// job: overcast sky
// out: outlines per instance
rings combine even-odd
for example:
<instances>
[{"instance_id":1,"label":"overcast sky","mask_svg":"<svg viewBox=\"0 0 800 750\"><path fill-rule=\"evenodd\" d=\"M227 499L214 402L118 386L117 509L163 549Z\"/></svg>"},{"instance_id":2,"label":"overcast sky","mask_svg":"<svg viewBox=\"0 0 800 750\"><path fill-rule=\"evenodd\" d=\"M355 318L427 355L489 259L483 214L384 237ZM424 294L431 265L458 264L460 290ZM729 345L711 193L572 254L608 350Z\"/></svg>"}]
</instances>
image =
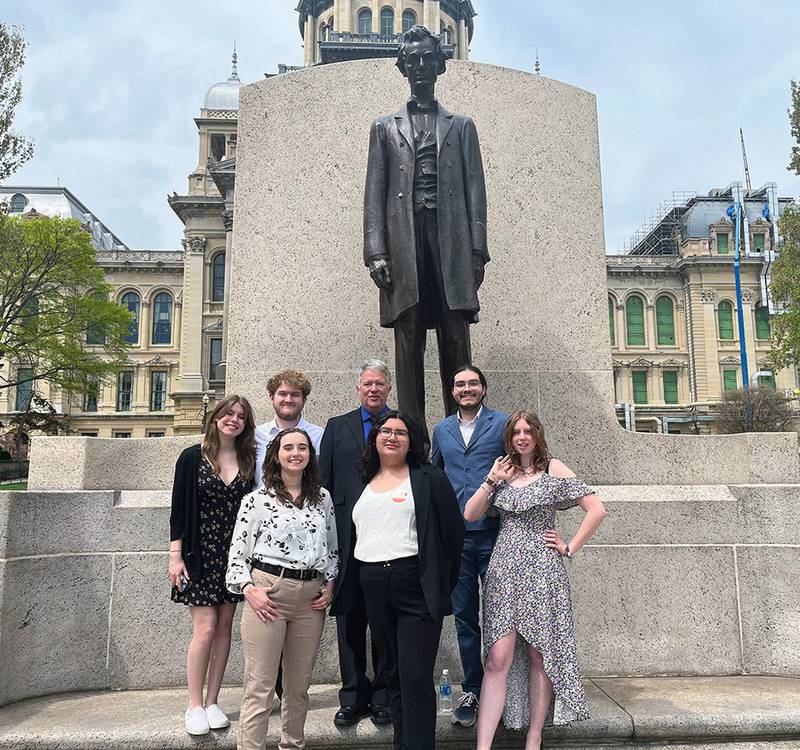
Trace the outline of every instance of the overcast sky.
<instances>
[{"instance_id":1,"label":"overcast sky","mask_svg":"<svg viewBox=\"0 0 800 750\"><path fill-rule=\"evenodd\" d=\"M473 0L478 14L471 60L531 70L537 47L544 75L593 91L598 99L607 247L613 253L673 191L704 191L743 179L738 127L744 128L753 186L777 181L782 196L800 196L800 179L785 170L792 143L788 127L789 80L800 79L800 1L773 0L769 3L714 0L557 0ZM22 24L29 46L15 128L35 139L35 157L6 183L16 185L60 185L68 187L131 248L178 248L183 226L166 204L167 193L187 191L186 178L198 160L195 123L207 88L229 76L232 39L237 39L240 77L246 84L276 70L278 63L303 63L295 0L158 0L32 0L8 5L0 14L3 22Z\"/></svg>"}]
</instances>

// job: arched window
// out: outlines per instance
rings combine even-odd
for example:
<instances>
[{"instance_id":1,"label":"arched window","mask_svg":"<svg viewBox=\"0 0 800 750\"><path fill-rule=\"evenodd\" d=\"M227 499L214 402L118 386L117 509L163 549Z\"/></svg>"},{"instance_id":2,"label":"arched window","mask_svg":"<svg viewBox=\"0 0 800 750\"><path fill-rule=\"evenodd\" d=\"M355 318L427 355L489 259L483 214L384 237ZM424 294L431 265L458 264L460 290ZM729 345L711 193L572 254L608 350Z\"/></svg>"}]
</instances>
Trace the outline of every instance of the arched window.
<instances>
[{"instance_id":1,"label":"arched window","mask_svg":"<svg viewBox=\"0 0 800 750\"><path fill-rule=\"evenodd\" d=\"M319 32L318 41L327 41L327 27L324 22L319 25Z\"/></svg>"},{"instance_id":2,"label":"arched window","mask_svg":"<svg viewBox=\"0 0 800 750\"><path fill-rule=\"evenodd\" d=\"M357 19L358 31L359 35L370 35L372 32L372 10L365 8L359 11Z\"/></svg>"},{"instance_id":3,"label":"arched window","mask_svg":"<svg viewBox=\"0 0 800 750\"><path fill-rule=\"evenodd\" d=\"M224 301L225 271L225 253L219 253L214 258L212 262L212 283L211 298L212 302L220 302Z\"/></svg>"},{"instance_id":4,"label":"arched window","mask_svg":"<svg viewBox=\"0 0 800 750\"><path fill-rule=\"evenodd\" d=\"M155 298L153 306L153 317L152 344L171 344L172 322L172 315L173 301L171 295L165 292L158 294Z\"/></svg>"},{"instance_id":5,"label":"arched window","mask_svg":"<svg viewBox=\"0 0 800 750\"><path fill-rule=\"evenodd\" d=\"M661 346L674 346L676 342L674 316L674 307L672 299L666 295L662 295L656 301L657 344Z\"/></svg>"},{"instance_id":6,"label":"arched window","mask_svg":"<svg viewBox=\"0 0 800 750\"><path fill-rule=\"evenodd\" d=\"M626 305L626 328L627 342L628 346L645 346L644 304L642 298L634 295L628 298Z\"/></svg>"},{"instance_id":7,"label":"arched window","mask_svg":"<svg viewBox=\"0 0 800 750\"><path fill-rule=\"evenodd\" d=\"M452 26L447 26L447 45L451 45L455 44L455 34L454 30Z\"/></svg>"},{"instance_id":8,"label":"arched window","mask_svg":"<svg viewBox=\"0 0 800 750\"><path fill-rule=\"evenodd\" d=\"M417 25L417 17L416 13L412 10L405 10L402 15L402 27L404 33L410 30L413 26Z\"/></svg>"},{"instance_id":9,"label":"arched window","mask_svg":"<svg viewBox=\"0 0 800 750\"><path fill-rule=\"evenodd\" d=\"M140 297L136 292L128 292L122 296L121 301L122 306L126 308L134 316L130 324L128 334L124 337L124 341L131 344L139 344L139 327Z\"/></svg>"},{"instance_id":10,"label":"arched window","mask_svg":"<svg viewBox=\"0 0 800 750\"><path fill-rule=\"evenodd\" d=\"M769 340L771 337L771 327L769 310L767 306L763 305L758 305L755 310L756 336L757 340Z\"/></svg>"},{"instance_id":11,"label":"arched window","mask_svg":"<svg viewBox=\"0 0 800 750\"><path fill-rule=\"evenodd\" d=\"M719 336L720 340L734 340L733 312L732 304L728 301L723 301L719 303L717 314L718 320Z\"/></svg>"},{"instance_id":12,"label":"arched window","mask_svg":"<svg viewBox=\"0 0 800 750\"><path fill-rule=\"evenodd\" d=\"M97 324L92 324L87 327L86 336L86 343L90 345L104 345L106 341L106 331L105 326L101 323ZM106 296L104 293L98 291L91 293L91 297L96 300L105 300Z\"/></svg>"},{"instance_id":13,"label":"arched window","mask_svg":"<svg viewBox=\"0 0 800 750\"><path fill-rule=\"evenodd\" d=\"M610 335L611 345L615 346L616 342L615 338L615 329L614 308L615 308L613 299L610 296L608 299L608 309L609 321Z\"/></svg>"},{"instance_id":14,"label":"arched window","mask_svg":"<svg viewBox=\"0 0 800 750\"><path fill-rule=\"evenodd\" d=\"M395 18L393 9L387 8L383 8L380 13L380 31L381 35L388 36L394 35L394 20Z\"/></svg>"},{"instance_id":15,"label":"arched window","mask_svg":"<svg viewBox=\"0 0 800 750\"><path fill-rule=\"evenodd\" d=\"M10 213L22 213L26 207L28 203L28 199L23 195L19 193L13 195L10 202Z\"/></svg>"},{"instance_id":16,"label":"arched window","mask_svg":"<svg viewBox=\"0 0 800 750\"><path fill-rule=\"evenodd\" d=\"M444 22L440 22L440 34L442 38L442 42L444 45L448 45L452 44L449 28L445 26Z\"/></svg>"}]
</instances>

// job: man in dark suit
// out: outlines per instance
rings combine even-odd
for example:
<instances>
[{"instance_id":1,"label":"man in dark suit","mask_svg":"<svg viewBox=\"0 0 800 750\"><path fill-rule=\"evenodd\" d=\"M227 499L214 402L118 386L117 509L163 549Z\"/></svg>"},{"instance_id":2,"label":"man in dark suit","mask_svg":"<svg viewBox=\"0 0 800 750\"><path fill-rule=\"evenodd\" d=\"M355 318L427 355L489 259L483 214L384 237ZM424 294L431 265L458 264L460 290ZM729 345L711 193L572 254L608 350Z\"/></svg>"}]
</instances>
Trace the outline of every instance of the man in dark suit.
<instances>
[{"instance_id":1,"label":"man in dark suit","mask_svg":"<svg viewBox=\"0 0 800 750\"><path fill-rule=\"evenodd\" d=\"M380 360L367 360L362 365L358 373L357 389L361 403L357 409L329 420L323 434L320 451L321 484L330 492L333 501L339 539L349 539L352 521L346 510L355 503L361 490L358 467L361 455L374 421L388 411L386 402L391 389L391 376L388 366ZM367 654L366 645L367 617L360 593L348 613L337 616L337 634L342 686L339 692L340 707L333 721L338 726L351 726L369 714L375 724L390 724L391 718L386 691L386 677L381 671L381 660L373 638L372 647L373 680L367 678ZM337 579L337 590L344 578L347 565L352 564L351 555L340 556L340 573Z\"/></svg>"},{"instance_id":2,"label":"man in dark suit","mask_svg":"<svg viewBox=\"0 0 800 750\"><path fill-rule=\"evenodd\" d=\"M458 406L458 412L434 426L432 463L444 470L456 493L462 515L467 501L476 491L492 467L495 459L505 454L503 437L508 418L506 414L491 409L483 403L487 389L486 376L474 365L462 365L452 376L452 394ZM475 723L483 676L481 632L479 622L479 605L481 582L485 576L500 524L497 518L485 517L477 522L466 522L466 534L462 552L459 578L452 597L460 653L464 675L461 698L451 717L452 723L469 727Z\"/></svg>"},{"instance_id":3,"label":"man in dark suit","mask_svg":"<svg viewBox=\"0 0 800 750\"><path fill-rule=\"evenodd\" d=\"M486 236L486 193L481 155L475 123L468 117L449 113L433 97L437 76L445 72L446 57L440 37L417 25L405 34L396 65L410 82L412 97L401 111L378 119L371 128L365 195L364 222L364 260L380 292L380 325L395 329L397 393L400 409L412 415L425 429L424 354L428 329L436 329L444 403L448 415L455 411L449 379L455 367L471 360L469 324L477 322L479 307L477 292L483 281L485 264L489 261Z\"/></svg>"}]
</instances>

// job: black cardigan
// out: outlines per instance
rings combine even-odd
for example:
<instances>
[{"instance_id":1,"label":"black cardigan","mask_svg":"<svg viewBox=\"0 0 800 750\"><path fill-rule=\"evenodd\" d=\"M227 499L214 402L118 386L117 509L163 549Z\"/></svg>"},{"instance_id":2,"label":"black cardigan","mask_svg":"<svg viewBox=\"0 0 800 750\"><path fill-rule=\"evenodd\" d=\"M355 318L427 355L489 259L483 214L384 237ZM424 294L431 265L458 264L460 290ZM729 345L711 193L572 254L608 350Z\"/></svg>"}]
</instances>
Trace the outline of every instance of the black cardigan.
<instances>
[{"instance_id":1,"label":"black cardigan","mask_svg":"<svg viewBox=\"0 0 800 750\"><path fill-rule=\"evenodd\" d=\"M170 521L170 541L182 540L182 557L191 579L202 578L202 568L200 550L199 525L198 480L200 464L202 460L201 445L197 444L184 450L180 455L176 464L172 493Z\"/></svg>"}]
</instances>

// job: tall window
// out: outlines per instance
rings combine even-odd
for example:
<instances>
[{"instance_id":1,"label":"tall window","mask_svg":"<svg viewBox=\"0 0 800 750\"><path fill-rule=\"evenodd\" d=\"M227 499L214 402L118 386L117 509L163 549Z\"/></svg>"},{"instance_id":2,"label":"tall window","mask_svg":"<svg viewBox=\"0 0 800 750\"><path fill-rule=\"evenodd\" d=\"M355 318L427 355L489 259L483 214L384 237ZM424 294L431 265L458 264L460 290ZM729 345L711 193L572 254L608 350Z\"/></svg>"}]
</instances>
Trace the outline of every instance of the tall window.
<instances>
[{"instance_id":1,"label":"tall window","mask_svg":"<svg viewBox=\"0 0 800 750\"><path fill-rule=\"evenodd\" d=\"M678 372L674 370L666 370L662 372L663 386L664 404L678 404Z\"/></svg>"},{"instance_id":2,"label":"tall window","mask_svg":"<svg viewBox=\"0 0 800 750\"><path fill-rule=\"evenodd\" d=\"M723 390L726 392L736 390L738 389L738 371L734 369L726 369L722 371L723 379Z\"/></svg>"},{"instance_id":3,"label":"tall window","mask_svg":"<svg viewBox=\"0 0 800 750\"><path fill-rule=\"evenodd\" d=\"M628 346L645 346L644 304L642 298L637 296L630 296L626 303L626 320L627 342Z\"/></svg>"},{"instance_id":4,"label":"tall window","mask_svg":"<svg viewBox=\"0 0 800 750\"><path fill-rule=\"evenodd\" d=\"M633 399L635 404L648 404L647 383L647 371L634 371L631 373L633 392Z\"/></svg>"},{"instance_id":5,"label":"tall window","mask_svg":"<svg viewBox=\"0 0 800 750\"><path fill-rule=\"evenodd\" d=\"M734 340L733 314L733 308L731 303L727 301L721 301L718 307L718 316L719 338L722 340Z\"/></svg>"},{"instance_id":6,"label":"tall window","mask_svg":"<svg viewBox=\"0 0 800 750\"><path fill-rule=\"evenodd\" d=\"M609 322L611 345L614 347L616 343L615 338L615 326L614 311L615 307L614 302L609 296L608 301L608 308Z\"/></svg>"},{"instance_id":7,"label":"tall window","mask_svg":"<svg viewBox=\"0 0 800 750\"><path fill-rule=\"evenodd\" d=\"M167 372L163 371L152 371L151 376L150 403L150 411L164 411L166 406Z\"/></svg>"},{"instance_id":8,"label":"tall window","mask_svg":"<svg viewBox=\"0 0 800 750\"><path fill-rule=\"evenodd\" d=\"M18 193L11 197L10 208L10 213L22 213L27 205L29 200L23 195Z\"/></svg>"},{"instance_id":9,"label":"tall window","mask_svg":"<svg viewBox=\"0 0 800 750\"><path fill-rule=\"evenodd\" d=\"M19 368L17 371L17 380L15 406L15 410L19 412L27 412L33 395L33 368Z\"/></svg>"},{"instance_id":10,"label":"tall window","mask_svg":"<svg viewBox=\"0 0 800 750\"><path fill-rule=\"evenodd\" d=\"M86 382L86 388L83 399L83 412L97 412L98 408L98 403L100 384L99 379L94 376L88 376Z\"/></svg>"},{"instance_id":11,"label":"tall window","mask_svg":"<svg viewBox=\"0 0 800 750\"><path fill-rule=\"evenodd\" d=\"M25 300L21 307L20 323L23 328L29 331L34 328L39 311L38 297L32 296Z\"/></svg>"},{"instance_id":12,"label":"tall window","mask_svg":"<svg viewBox=\"0 0 800 750\"><path fill-rule=\"evenodd\" d=\"M417 18L416 13L412 10L405 10L402 15L402 27L404 33L410 30L413 26L417 25Z\"/></svg>"},{"instance_id":13,"label":"tall window","mask_svg":"<svg viewBox=\"0 0 800 750\"><path fill-rule=\"evenodd\" d=\"M758 253L763 253L765 248L765 235L762 233L758 233L753 235L753 252Z\"/></svg>"},{"instance_id":14,"label":"tall window","mask_svg":"<svg viewBox=\"0 0 800 750\"><path fill-rule=\"evenodd\" d=\"M662 295L656 301L657 344L661 346L674 346L676 342L674 319L674 307L672 299L666 295Z\"/></svg>"},{"instance_id":15,"label":"tall window","mask_svg":"<svg viewBox=\"0 0 800 750\"><path fill-rule=\"evenodd\" d=\"M370 35L372 32L372 10L365 8L359 11L357 19L358 29L358 33L361 35Z\"/></svg>"},{"instance_id":16,"label":"tall window","mask_svg":"<svg viewBox=\"0 0 800 750\"><path fill-rule=\"evenodd\" d=\"M729 254L729 233L719 233L716 235L717 249L717 255L725 255Z\"/></svg>"},{"instance_id":17,"label":"tall window","mask_svg":"<svg viewBox=\"0 0 800 750\"><path fill-rule=\"evenodd\" d=\"M173 301L170 294L162 292L155 297L153 308L153 321L152 344L171 344L172 322L172 313Z\"/></svg>"},{"instance_id":18,"label":"tall window","mask_svg":"<svg viewBox=\"0 0 800 750\"><path fill-rule=\"evenodd\" d=\"M395 18L393 10L389 8L383 8L380 13L380 33L385 36L394 35L394 22Z\"/></svg>"},{"instance_id":19,"label":"tall window","mask_svg":"<svg viewBox=\"0 0 800 750\"><path fill-rule=\"evenodd\" d=\"M224 301L225 274L225 253L219 253L214 258L212 262L212 281L211 300L214 302L220 302Z\"/></svg>"},{"instance_id":20,"label":"tall window","mask_svg":"<svg viewBox=\"0 0 800 750\"><path fill-rule=\"evenodd\" d=\"M134 374L132 371L124 371L119 373L117 387L117 412L126 412L131 410Z\"/></svg>"},{"instance_id":21,"label":"tall window","mask_svg":"<svg viewBox=\"0 0 800 750\"><path fill-rule=\"evenodd\" d=\"M216 380L216 370L222 359L222 338L211 338L210 343L209 372L209 380Z\"/></svg>"},{"instance_id":22,"label":"tall window","mask_svg":"<svg viewBox=\"0 0 800 750\"><path fill-rule=\"evenodd\" d=\"M769 340L771 337L771 331L770 316L768 307L764 305L759 305L755 310L756 334L756 338L760 340Z\"/></svg>"},{"instance_id":23,"label":"tall window","mask_svg":"<svg viewBox=\"0 0 800 750\"><path fill-rule=\"evenodd\" d=\"M124 339L127 343L134 344L138 344L139 340L139 327L140 297L136 292L128 292L121 298L121 303L133 316L128 332Z\"/></svg>"}]
</instances>

